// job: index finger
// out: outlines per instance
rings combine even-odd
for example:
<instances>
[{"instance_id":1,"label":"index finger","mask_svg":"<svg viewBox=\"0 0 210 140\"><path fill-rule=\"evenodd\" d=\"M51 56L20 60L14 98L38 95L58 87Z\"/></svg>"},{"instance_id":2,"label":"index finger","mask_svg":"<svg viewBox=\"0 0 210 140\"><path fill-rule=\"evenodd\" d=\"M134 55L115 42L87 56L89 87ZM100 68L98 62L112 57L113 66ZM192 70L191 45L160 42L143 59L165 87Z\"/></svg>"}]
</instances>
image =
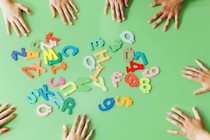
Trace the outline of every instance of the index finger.
<instances>
[{"instance_id":1,"label":"index finger","mask_svg":"<svg viewBox=\"0 0 210 140\"><path fill-rule=\"evenodd\" d=\"M204 65L204 64L197 59L195 60L197 64L201 67L202 70L208 73L209 71L209 69L205 66Z\"/></svg>"},{"instance_id":2,"label":"index finger","mask_svg":"<svg viewBox=\"0 0 210 140\"><path fill-rule=\"evenodd\" d=\"M80 118L79 114L75 119L71 130L72 131L75 133L77 129L79 122Z\"/></svg>"},{"instance_id":3,"label":"index finger","mask_svg":"<svg viewBox=\"0 0 210 140\"><path fill-rule=\"evenodd\" d=\"M184 113L178 109L176 108L172 108L172 112L173 111L183 118L184 119L186 120L190 118Z\"/></svg>"}]
</instances>

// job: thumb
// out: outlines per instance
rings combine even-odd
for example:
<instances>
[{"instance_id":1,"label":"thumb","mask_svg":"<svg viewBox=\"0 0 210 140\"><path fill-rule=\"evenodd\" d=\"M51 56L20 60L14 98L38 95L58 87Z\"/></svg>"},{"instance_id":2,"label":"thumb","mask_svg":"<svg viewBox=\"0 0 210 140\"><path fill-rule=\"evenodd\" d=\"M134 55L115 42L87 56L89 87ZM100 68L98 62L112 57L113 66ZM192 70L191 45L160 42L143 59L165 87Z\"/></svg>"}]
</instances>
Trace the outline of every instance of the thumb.
<instances>
[{"instance_id":1,"label":"thumb","mask_svg":"<svg viewBox=\"0 0 210 140\"><path fill-rule=\"evenodd\" d=\"M24 6L26 5L20 4L19 3L19 8L24 11L29 15L31 15L32 14L28 7Z\"/></svg>"},{"instance_id":2,"label":"thumb","mask_svg":"<svg viewBox=\"0 0 210 140\"><path fill-rule=\"evenodd\" d=\"M193 92L194 95L198 95L209 91L206 87L203 87Z\"/></svg>"},{"instance_id":3,"label":"thumb","mask_svg":"<svg viewBox=\"0 0 210 140\"><path fill-rule=\"evenodd\" d=\"M192 110L196 119L201 120L202 120L199 112L194 106L192 109Z\"/></svg>"},{"instance_id":4,"label":"thumb","mask_svg":"<svg viewBox=\"0 0 210 140\"><path fill-rule=\"evenodd\" d=\"M7 128L1 128L0 131L0 135L4 133L6 133L10 130Z\"/></svg>"},{"instance_id":5,"label":"thumb","mask_svg":"<svg viewBox=\"0 0 210 140\"><path fill-rule=\"evenodd\" d=\"M50 4L50 10L52 14L52 17L56 17L56 11L54 7Z\"/></svg>"},{"instance_id":6,"label":"thumb","mask_svg":"<svg viewBox=\"0 0 210 140\"><path fill-rule=\"evenodd\" d=\"M161 4L162 2L162 0L155 0L150 6L150 7L154 7Z\"/></svg>"}]
</instances>

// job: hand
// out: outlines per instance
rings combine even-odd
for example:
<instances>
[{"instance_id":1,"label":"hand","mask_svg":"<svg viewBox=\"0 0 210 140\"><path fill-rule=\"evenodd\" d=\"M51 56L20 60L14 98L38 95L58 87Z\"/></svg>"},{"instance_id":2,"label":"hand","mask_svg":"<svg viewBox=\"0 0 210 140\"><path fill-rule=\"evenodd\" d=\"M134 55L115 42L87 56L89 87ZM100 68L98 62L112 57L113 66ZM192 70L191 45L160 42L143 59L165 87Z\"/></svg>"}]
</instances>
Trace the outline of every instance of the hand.
<instances>
[{"instance_id":1,"label":"hand","mask_svg":"<svg viewBox=\"0 0 210 140\"><path fill-rule=\"evenodd\" d=\"M74 123L70 132L71 133L68 133L68 129L66 125L63 126L63 136L62 140L90 140L91 137L94 131L94 130L93 128L87 136L87 133L90 121L88 118L86 121L86 117L84 114L81 119L82 120L80 120L80 116L77 116L75 119ZM78 122L80 121L80 123Z\"/></svg>"},{"instance_id":2,"label":"hand","mask_svg":"<svg viewBox=\"0 0 210 140\"><path fill-rule=\"evenodd\" d=\"M9 131L9 129L7 128L2 127L2 126L11 120L16 117L16 114L11 114L15 109L15 107L9 108L9 106L10 105L6 104L0 107L0 135Z\"/></svg>"},{"instance_id":3,"label":"hand","mask_svg":"<svg viewBox=\"0 0 210 140\"><path fill-rule=\"evenodd\" d=\"M172 119L168 117L165 119L168 121L172 124L180 128L182 130L168 130L168 133L173 134L175 134L183 136L189 139L190 140L209 140L210 138L210 136L206 130L205 131L204 125L202 121L201 117L198 111L194 106L192 110L193 111L195 118L191 118L184 113L180 111L180 110L176 108L172 108L172 111L167 112L168 115L173 118L174 119Z\"/></svg>"},{"instance_id":4,"label":"hand","mask_svg":"<svg viewBox=\"0 0 210 140\"><path fill-rule=\"evenodd\" d=\"M73 25L72 18L75 20L78 18L76 17L74 12L75 10L78 14L79 11L75 5L72 0L49 0L50 8L51 12L53 17L56 17L56 10L57 10L63 22L63 23L67 25L69 23L71 25Z\"/></svg>"},{"instance_id":5,"label":"hand","mask_svg":"<svg viewBox=\"0 0 210 140\"><path fill-rule=\"evenodd\" d=\"M128 7L128 0L106 0L105 9L105 14L109 13L108 12L109 4L111 7L112 16L113 20L116 20L116 14L117 16L118 22L121 22L125 20L124 7L124 6Z\"/></svg>"},{"instance_id":6,"label":"hand","mask_svg":"<svg viewBox=\"0 0 210 140\"><path fill-rule=\"evenodd\" d=\"M149 6L152 7L162 4L160 5L162 5L162 9L156 14L148 21L149 25L151 23L158 18L159 18L153 26L153 28L156 28L162 21L163 23L163 20L167 18L167 20L163 29L163 30L165 33L169 25L172 18L175 18L175 28L178 29L178 19L179 15L183 2L183 0L156 0Z\"/></svg>"},{"instance_id":7,"label":"hand","mask_svg":"<svg viewBox=\"0 0 210 140\"><path fill-rule=\"evenodd\" d=\"M187 68L182 70L183 74L182 75L183 77L188 79L202 84L204 86L200 89L197 90L192 94L196 95L204 93L210 91L210 70L203 65L199 60L195 60L196 63L200 66L201 70L200 69L189 66L184 67Z\"/></svg>"}]
</instances>

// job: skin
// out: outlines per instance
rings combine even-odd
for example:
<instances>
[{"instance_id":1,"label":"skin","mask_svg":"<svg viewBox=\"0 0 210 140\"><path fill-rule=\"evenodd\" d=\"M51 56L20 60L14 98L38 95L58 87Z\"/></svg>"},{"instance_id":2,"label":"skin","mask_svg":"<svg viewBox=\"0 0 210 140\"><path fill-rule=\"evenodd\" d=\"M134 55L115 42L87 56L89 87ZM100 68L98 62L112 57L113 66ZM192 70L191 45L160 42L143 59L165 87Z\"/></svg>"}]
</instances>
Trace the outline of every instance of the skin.
<instances>
[{"instance_id":1,"label":"skin","mask_svg":"<svg viewBox=\"0 0 210 140\"><path fill-rule=\"evenodd\" d=\"M88 119L86 119L86 115L84 115L81 117L78 115L75 119L74 123L70 132L68 132L68 129L66 125L63 126L63 129L62 140L90 140L91 136L92 137L94 130L95 129L91 129L90 133L88 135L87 133L90 122L90 120Z\"/></svg>"},{"instance_id":2,"label":"skin","mask_svg":"<svg viewBox=\"0 0 210 140\"><path fill-rule=\"evenodd\" d=\"M205 128L201 117L198 111L194 106L192 110L193 111L195 118L192 118L187 115L178 109L176 108L172 108L172 110L166 113L171 117L167 117L166 120L172 124L180 128L180 130L168 130L167 132L171 134L180 135L185 137L190 140L210 140L210 136L208 132L207 132Z\"/></svg>"},{"instance_id":3,"label":"skin","mask_svg":"<svg viewBox=\"0 0 210 140\"><path fill-rule=\"evenodd\" d=\"M15 108L13 107L9 108L11 107L7 104L0 106L0 135L4 133L6 133L10 130L7 128L2 126L4 125L8 122L15 118L16 116L16 114L11 114L14 110L15 112Z\"/></svg>"},{"instance_id":4,"label":"skin","mask_svg":"<svg viewBox=\"0 0 210 140\"><path fill-rule=\"evenodd\" d=\"M125 20L126 18L125 19L124 8L125 6L128 7L128 0L106 0L105 7L105 11L103 12L107 15L109 7L109 6L111 7L112 17L113 21L114 19L115 21L117 16L118 22L121 22Z\"/></svg>"},{"instance_id":5,"label":"skin","mask_svg":"<svg viewBox=\"0 0 210 140\"><path fill-rule=\"evenodd\" d=\"M5 21L7 32L10 36L11 33L10 28L10 24L15 31L18 37L20 37L21 36L20 31L25 35L23 36L28 36L28 34L30 31L29 27L27 25L24 20L22 16L22 11L26 12L29 15L31 15L29 8L28 8L22 4L15 2L14 2L11 0L1 0L0 3L0 7L3 13L3 16Z\"/></svg>"},{"instance_id":6,"label":"skin","mask_svg":"<svg viewBox=\"0 0 210 140\"><path fill-rule=\"evenodd\" d=\"M150 6L150 7L154 7L158 5L162 5L162 6L161 10L154 15L151 19L149 19L148 23L150 24L154 22L157 18L157 20L153 26L153 28L155 28L166 19L166 21L165 25L163 29L163 32L166 32L169 25L173 17L175 20L175 28L178 29L179 24L178 20L180 11L181 11L182 6L183 2L183 0L155 0Z\"/></svg>"},{"instance_id":7,"label":"skin","mask_svg":"<svg viewBox=\"0 0 210 140\"><path fill-rule=\"evenodd\" d=\"M182 70L182 76L185 78L199 83L202 84L203 87L193 92L195 93L192 94L197 95L210 91L210 70L200 61L196 59L195 61L199 66L201 69L196 68L191 66L186 66L185 69Z\"/></svg>"},{"instance_id":8,"label":"skin","mask_svg":"<svg viewBox=\"0 0 210 140\"><path fill-rule=\"evenodd\" d=\"M53 17L56 17L56 11L58 12L62 20L65 25L69 25L67 24L73 25L73 20L76 20L77 18L75 14L75 12L78 13L79 11L75 4L74 4L72 0L49 0L50 9Z\"/></svg>"}]
</instances>

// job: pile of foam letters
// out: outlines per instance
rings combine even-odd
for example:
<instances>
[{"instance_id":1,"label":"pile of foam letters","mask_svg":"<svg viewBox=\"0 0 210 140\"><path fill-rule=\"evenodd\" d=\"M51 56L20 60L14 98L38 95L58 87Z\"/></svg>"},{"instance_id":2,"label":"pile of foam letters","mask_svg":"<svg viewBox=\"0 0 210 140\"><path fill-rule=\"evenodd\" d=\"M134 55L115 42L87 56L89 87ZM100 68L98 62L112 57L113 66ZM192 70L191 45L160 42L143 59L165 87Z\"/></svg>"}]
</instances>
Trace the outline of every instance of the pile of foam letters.
<instances>
[{"instance_id":1,"label":"pile of foam letters","mask_svg":"<svg viewBox=\"0 0 210 140\"><path fill-rule=\"evenodd\" d=\"M28 104L35 104L40 96L45 100L51 103L51 106L46 104L42 104L36 107L36 111L37 115L42 116L46 116L52 112L52 106L58 110L62 104L61 112L68 110L68 114L71 115L76 104L74 99L68 96L76 91L81 92L91 92L91 87L87 85L91 83L95 86L101 88L105 93L108 90L104 81L104 79L100 74L104 67L102 63L110 60L111 57L106 55L107 51L108 52L114 53L122 49L123 43L132 44L136 41L133 33L127 30L122 32L120 36L121 39L115 40L114 44L110 46L104 48L105 41L100 38L92 39L94 40L89 41L88 46L91 52L95 49L101 49L100 51L93 54L93 56L89 55L84 57L83 62L84 66L90 71L94 71L93 74L88 77L79 78L73 81L65 82L63 77L58 78L56 83L52 77L48 79L48 85L44 83L41 88L37 89L33 89L29 91L25 99ZM41 66L42 62L39 58L41 53L43 53L44 61L45 65L49 66L50 71L54 76L56 73L56 71L60 70L65 71L67 66L63 61L63 57L75 57L79 53L79 49L77 47L69 45L65 46L60 52L56 53L53 49L54 47L58 46L59 38L53 36L52 33L48 33L45 38L45 42L38 40L32 41L30 50L28 49L22 48L21 51L13 51L11 55L13 60L17 61L19 57L23 56L25 60L35 59L36 58L38 59L36 64L31 64L31 66L23 67L21 68L22 72L30 78L35 78L35 76L40 76L40 72L46 73L47 69ZM159 67L155 66L149 69L145 69L145 67L148 63L144 53L139 51L135 52L130 48L124 48L123 53L123 57L124 61L129 63L129 66L125 67L126 73L124 76L124 82L132 88L138 88L145 94L150 92L151 88L150 79L160 73ZM111 109L115 104L118 106L129 106L133 105L133 101L130 97L124 96L117 96L113 99L112 97L104 99L103 104L98 104L98 109L102 111L107 111ZM112 84L114 88L118 88L118 84L121 80L120 77L122 77L124 73L117 71L111 76ZM60 90L65 91L62 97L57 91L53 92L48 90L48 86L53 87L60 86ZM139 79L134 75L134 71L142 70L143 77ZM67 50L72 50L71 56L67 54ZM135 62L137 61L142 61L143 64ZM45 107L45 112L40 110ZM63 96L68 98L65 99L64 100Z\"/></svg>"}]
</instances>

